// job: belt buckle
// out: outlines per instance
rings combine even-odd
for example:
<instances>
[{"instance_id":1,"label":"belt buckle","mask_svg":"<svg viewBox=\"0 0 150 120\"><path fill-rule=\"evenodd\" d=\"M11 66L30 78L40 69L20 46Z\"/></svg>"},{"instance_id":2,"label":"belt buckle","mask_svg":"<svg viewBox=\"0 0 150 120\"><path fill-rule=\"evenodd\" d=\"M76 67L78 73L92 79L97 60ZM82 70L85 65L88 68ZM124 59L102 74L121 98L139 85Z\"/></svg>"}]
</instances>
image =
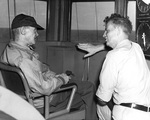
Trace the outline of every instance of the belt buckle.
<instances>
[{"instance_id":1,"label":"belt buckle","mask_svg":"<svg viewBox=\"0 0 150 120\"><path fill-rule=\"evenodd\" d=\"M137 106L135 105L137 104L133 103L131 104L131 108L133 108Z\"/></svg>"},{"instance_id":2,"label":"belt buckle","mask_svg":"<svg viewBox=\"0 0 150 120\"><path fill-rule=\"evenodd\" d=\"M147 108L147 112L149 112L149 107L150 109L149 105Z\"/></svg>"}]
</instances>

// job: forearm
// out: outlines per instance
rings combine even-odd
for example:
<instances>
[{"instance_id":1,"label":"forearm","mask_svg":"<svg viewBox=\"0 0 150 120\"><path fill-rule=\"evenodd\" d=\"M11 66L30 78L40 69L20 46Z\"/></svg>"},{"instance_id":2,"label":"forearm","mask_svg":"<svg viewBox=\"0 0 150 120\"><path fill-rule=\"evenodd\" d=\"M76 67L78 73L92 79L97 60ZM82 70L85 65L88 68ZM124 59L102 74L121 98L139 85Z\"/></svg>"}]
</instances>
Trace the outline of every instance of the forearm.
<instances>
[{"instance_id":1,"label":"forearm","mask_svg":"<svg viewBox=\"0 0 150 120\"><path fill-rule=\"evenodd\" d=\"M69 77L65 74L64 73L56 75L50 73L52 72L50 70L48 73L47 71L44 75L43 73L42 76L40 75L41 80L40 80L42 85L41 86L43 89L43 94L45 94L49 95L50 94L57 89L62 85L67 83L69 79Z\"/></svg>"},{"instance_id":2,"label":"forearm","mask_svg":"<svg viewBox=\"0 0 150 120\"><path fill-rule=\"evenodd\" d=\"M108 44L104 43L102 44L96 45L93 47L93 51L95 51L92 53L95 53L105 50L108 51L112 50L112 48L106 45ZM92 52L92 48L91 51Z\"/></svg>"},{"instance_id":3,"label":"forearm","mask_svg":"<svg viewBox=\"0 0 150 120\"><path fill-rule=\"evenodd\" d=\"M96 45L94 49L95 49L95 53L100 51L105 50L105 44L99 44L101 45Z\"/></svg>"},{"instance_id":4,"label":"forearm","mask_svg":"<svg viewBox=\"0 0 150 120\"><path fill-rule=\"evenodd\" d=\"M100 106L104 106L107 105L112 112L114 104L112 100L111 100L108 102L104 101L101 99L97 97L97 102Z\"/></svg>"},{"instance_id":5,"label":"forearm","mask_svg":"<svg viewBox=\"0 0 150 120\"><path fill-rule=\"evenodd\" d=\"M78 48L87 52L89 52L85 55L83 56L85 57L89 57L93 55L98 52L105 50L105 43L103 44L95 45L88 43L83 44L85 43L79 43L78 46Z\"/></svg>"},{"instance_id":6,"label":"forearm","mask_svg":"<svg viewBox=\"0 0 150 120\"><path fill-rule=\"evenodd\" d=\"M42 87L41 93L45 95L49 95L54 91L59 88L64 84L64 81L62 79L55 77L51 78L49 80L45 81L42 82L41 89Z\"/></svg>"}]
</instances>

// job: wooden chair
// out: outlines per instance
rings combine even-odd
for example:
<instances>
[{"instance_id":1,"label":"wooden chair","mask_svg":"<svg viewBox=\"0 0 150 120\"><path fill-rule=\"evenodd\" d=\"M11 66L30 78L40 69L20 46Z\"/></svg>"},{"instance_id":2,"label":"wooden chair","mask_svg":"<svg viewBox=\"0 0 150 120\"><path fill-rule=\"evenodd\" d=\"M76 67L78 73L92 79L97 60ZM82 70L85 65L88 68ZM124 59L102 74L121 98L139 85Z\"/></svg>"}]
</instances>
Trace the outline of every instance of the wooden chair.
<instances>
[{"instance_id":1,"label":"wooden chair","mask_svg":"<svg viewBox=\"0 0 150 120\"><path fill-rule=\"evenodd\" d=\"M53 92L52 94L56 94L61 92L65 92L66 91L71 90L71 93L70 98L67 105L65 109L52 113L49 112L49 96L39 94L32 92L32 91L29 87L28 83L25 76L22 71L22 70L14 66L13 66L0 62L0 84L10 90L17 94L34 106L33 101L35 99L40 97L44 97L44 113L43 111L45 119L49 120L53 119L60 120L74 119L73 118L77 120L84 119L85 119L85 110L80 110L74 111L72 114L70 111L71 106L75 93L77 89L77 88L76 84L68 84L64 85L60 88Z\"/></svg>"}]
</instances>

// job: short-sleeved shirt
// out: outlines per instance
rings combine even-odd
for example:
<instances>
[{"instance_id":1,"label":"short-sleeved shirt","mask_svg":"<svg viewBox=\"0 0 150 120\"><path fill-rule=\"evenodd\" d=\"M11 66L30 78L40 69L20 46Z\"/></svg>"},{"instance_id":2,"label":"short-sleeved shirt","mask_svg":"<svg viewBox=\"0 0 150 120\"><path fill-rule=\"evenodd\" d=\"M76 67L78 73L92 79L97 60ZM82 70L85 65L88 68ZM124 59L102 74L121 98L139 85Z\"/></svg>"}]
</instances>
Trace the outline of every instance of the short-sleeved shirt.
<instances>
[{"instance_id":1,"label":"short-sleeved shirt","mask_svg":"<svg viewBox=\"0 0 150 120\"><path fill-rule=\"evenodd\" d=\"M30 88L35 92L43 94L47 89L52 93L55 89L63 84L63 81L59 78L54 75L54 72L50 71L49 67L38 60L39 56L37 53L32 50L31 51L28 47L22 46L13 41L6 46L6 48L1 56L1 61L9 64L14 65L20 68L22 68L21 69L25 75L29 84ZM43 102L36 100L38 101L35 101L36 106L43 105Z\"/></svg>"},{"instance_id":2,"label":"short-sleeved shirt","mask_svg":"<svg viewBox=\"0 0 150 120\"><path fill-rule=\"evenodd\" d=\"M132 42L127 39L123 41L119 44L113 50L109 51L104 62L99 79L100 83L97 91L96 94L99 98L107 102L111 99L111 98L113 94L113 99L116 104L125 103L134 103L143 105L150 106L150 72L148 66L146 62L145 57L141 48L137 43Z\"/></svg>"}]
</instances>

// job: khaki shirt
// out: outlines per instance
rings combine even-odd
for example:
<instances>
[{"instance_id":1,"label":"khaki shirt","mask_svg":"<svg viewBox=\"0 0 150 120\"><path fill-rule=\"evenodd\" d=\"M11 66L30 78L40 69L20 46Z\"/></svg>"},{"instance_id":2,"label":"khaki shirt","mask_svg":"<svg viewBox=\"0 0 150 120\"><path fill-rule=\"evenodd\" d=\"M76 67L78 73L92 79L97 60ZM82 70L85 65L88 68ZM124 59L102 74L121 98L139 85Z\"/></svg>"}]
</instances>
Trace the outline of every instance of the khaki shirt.
<instances>
[{"instance_id":1,"label":"khaki shirt","mask_svg":"<svg viewBox=\"0 0 150 120\"><path fill-rule=\"evenodd\" d=\"M22 70L26 77L30 87L32 90L33 91L38 93L45 94L45 93L48 89L51 94L55 89L63 84L63 78L57 77L56 76L54 72L50 71L49 67L38 60L39 56L38 54L31 50L27 47L21 46L16 43L12 41L7 45L5 50L4 51L1 57L1 61L9 64L14 65L18 67ZM37 107L40 105L43 105L43 103L37 101L35 102Z\"/></svg>"}]
</instances>

